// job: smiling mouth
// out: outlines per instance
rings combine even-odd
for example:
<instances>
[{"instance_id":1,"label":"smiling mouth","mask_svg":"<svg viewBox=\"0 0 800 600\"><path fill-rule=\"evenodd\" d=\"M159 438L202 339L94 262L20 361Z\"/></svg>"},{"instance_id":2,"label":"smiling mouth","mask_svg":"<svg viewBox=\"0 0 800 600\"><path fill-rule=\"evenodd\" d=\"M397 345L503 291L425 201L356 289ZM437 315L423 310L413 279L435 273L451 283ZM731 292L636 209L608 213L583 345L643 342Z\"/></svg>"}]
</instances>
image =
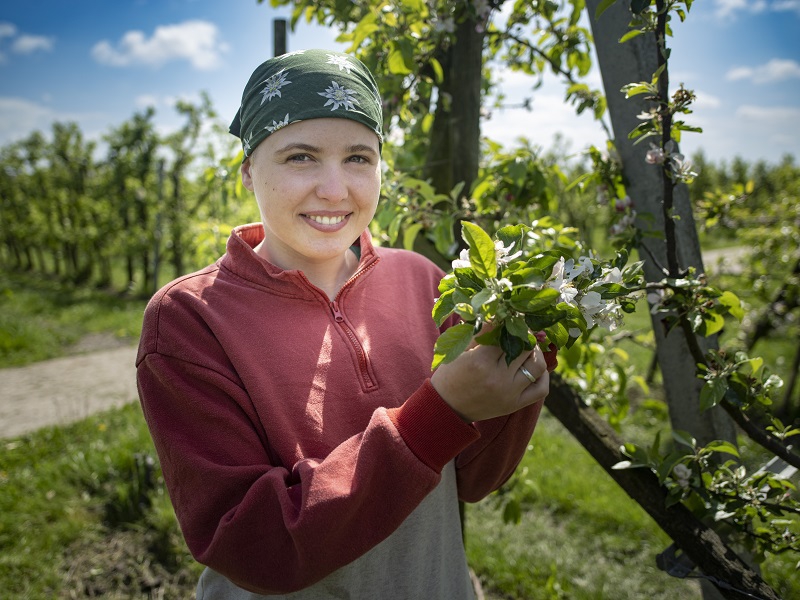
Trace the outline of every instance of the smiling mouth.
<instances>
[{"instance_id":1,"label":"smiling mouth","mask_svg":"<svg viewBox=\"0 0 800 600\"><path fill-rule=\"evenodd\" d=\"M335 225L340 223L345 220L346 216L347 215L333 216L306 215L305 216L309 219L313 221L322 225Z\"/></svg>"}]
</instances>

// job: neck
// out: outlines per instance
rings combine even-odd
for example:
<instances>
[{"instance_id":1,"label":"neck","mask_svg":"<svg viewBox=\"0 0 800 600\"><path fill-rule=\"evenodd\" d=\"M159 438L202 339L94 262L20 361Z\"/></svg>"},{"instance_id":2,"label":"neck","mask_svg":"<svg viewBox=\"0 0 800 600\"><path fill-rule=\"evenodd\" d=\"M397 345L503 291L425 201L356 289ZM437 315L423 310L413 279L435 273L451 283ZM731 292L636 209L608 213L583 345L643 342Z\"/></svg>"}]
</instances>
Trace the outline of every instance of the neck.
<instances>
[{"instance_id":1,"label":"neck","mask_svg":"<svg viewBox=\"0 0 800 600\"><path fill-rule=\"evenodd\" d=\"M357 270L359 262L352 250L348 249L338 270L334 272L327 268L323 269L315 269L314 267L303 269L303 273L311 283L325 292L329 299L333 300L344 285Z\"/></svg>"},{"instance_id":2,"label":"neck","mask_svg":"<svg viewBox=\"0 0 800 600\"><path fill-rule=\"evenodd\" d=\"M263 239L254 249L255 252L276 266L285 269L300 270L312 284L324 291L331 300L335 297L343 286L356 271L359 264L359 259L351 249L347 249L338 264L333 265L328 261L321 263L308 263L292 266L285 264L271 256Z\"/></svg>"}]
</instances>

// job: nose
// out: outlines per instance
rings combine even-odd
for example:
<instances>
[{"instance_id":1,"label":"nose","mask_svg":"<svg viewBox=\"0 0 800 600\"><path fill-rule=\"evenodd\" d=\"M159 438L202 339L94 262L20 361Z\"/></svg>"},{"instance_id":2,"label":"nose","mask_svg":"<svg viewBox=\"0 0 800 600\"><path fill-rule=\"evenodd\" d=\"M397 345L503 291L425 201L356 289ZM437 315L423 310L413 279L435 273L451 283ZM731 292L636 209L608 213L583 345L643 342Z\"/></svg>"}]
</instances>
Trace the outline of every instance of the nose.
<instances>
[{"instance_id":1,"label":"nose","mask_svg":"<svg viewBox=\"0 0 800 600\"><path fill-rule=\"evenodd\" d=\"M341 165L330 165L321 170L319 180L316 186L316 193L318 197L332 203L337 203L342 201L348 197L348 187L346 174Z\"/></svg>"}]
</instances>

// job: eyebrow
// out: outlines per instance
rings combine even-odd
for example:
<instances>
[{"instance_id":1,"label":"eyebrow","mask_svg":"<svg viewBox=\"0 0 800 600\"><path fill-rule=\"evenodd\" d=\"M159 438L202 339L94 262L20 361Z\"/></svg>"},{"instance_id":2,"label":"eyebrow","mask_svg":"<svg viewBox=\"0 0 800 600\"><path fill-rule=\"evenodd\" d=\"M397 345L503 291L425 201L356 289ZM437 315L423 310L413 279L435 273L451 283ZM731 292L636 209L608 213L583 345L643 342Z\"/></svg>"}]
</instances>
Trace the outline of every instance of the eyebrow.
<instances>
[{"instance_id":1,"label":"eyebrow","mask_svg":"<svg viewBox=\"0 0 800 600\"><path fill-rule=\"evenodd\" d=\"M319 147L308 144L296 142L288 144L285 146L276 150L276 154L283 154L291 152L301 151L314 153L318 153L323 150ZM345 152L350 153L370 153L377 156L376 150L371 146L364 144L353 144L345 148Z\"/></svg>"}]
</instances>

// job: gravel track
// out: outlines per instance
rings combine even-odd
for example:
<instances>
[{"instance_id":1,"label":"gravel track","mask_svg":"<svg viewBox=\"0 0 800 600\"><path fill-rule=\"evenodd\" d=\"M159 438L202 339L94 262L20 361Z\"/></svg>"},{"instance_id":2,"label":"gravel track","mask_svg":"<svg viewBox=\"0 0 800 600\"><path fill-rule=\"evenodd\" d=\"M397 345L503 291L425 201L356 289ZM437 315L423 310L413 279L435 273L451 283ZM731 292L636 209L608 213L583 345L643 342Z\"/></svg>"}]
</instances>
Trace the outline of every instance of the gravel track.
<instances>
[{"instance_id":1,"label":"gravel track","mask_svg":"<svg viewBox=\"0 0 800 600\"><path fill-rule=\"evenodd\" d=\"M45 426L67 424L87 417L97 412L138 400L135 377L136 345L100 336L90 336L73 349L80 353L23 366L0 369L0 439L16 437Z\"/></svg>"}]
</instances>

